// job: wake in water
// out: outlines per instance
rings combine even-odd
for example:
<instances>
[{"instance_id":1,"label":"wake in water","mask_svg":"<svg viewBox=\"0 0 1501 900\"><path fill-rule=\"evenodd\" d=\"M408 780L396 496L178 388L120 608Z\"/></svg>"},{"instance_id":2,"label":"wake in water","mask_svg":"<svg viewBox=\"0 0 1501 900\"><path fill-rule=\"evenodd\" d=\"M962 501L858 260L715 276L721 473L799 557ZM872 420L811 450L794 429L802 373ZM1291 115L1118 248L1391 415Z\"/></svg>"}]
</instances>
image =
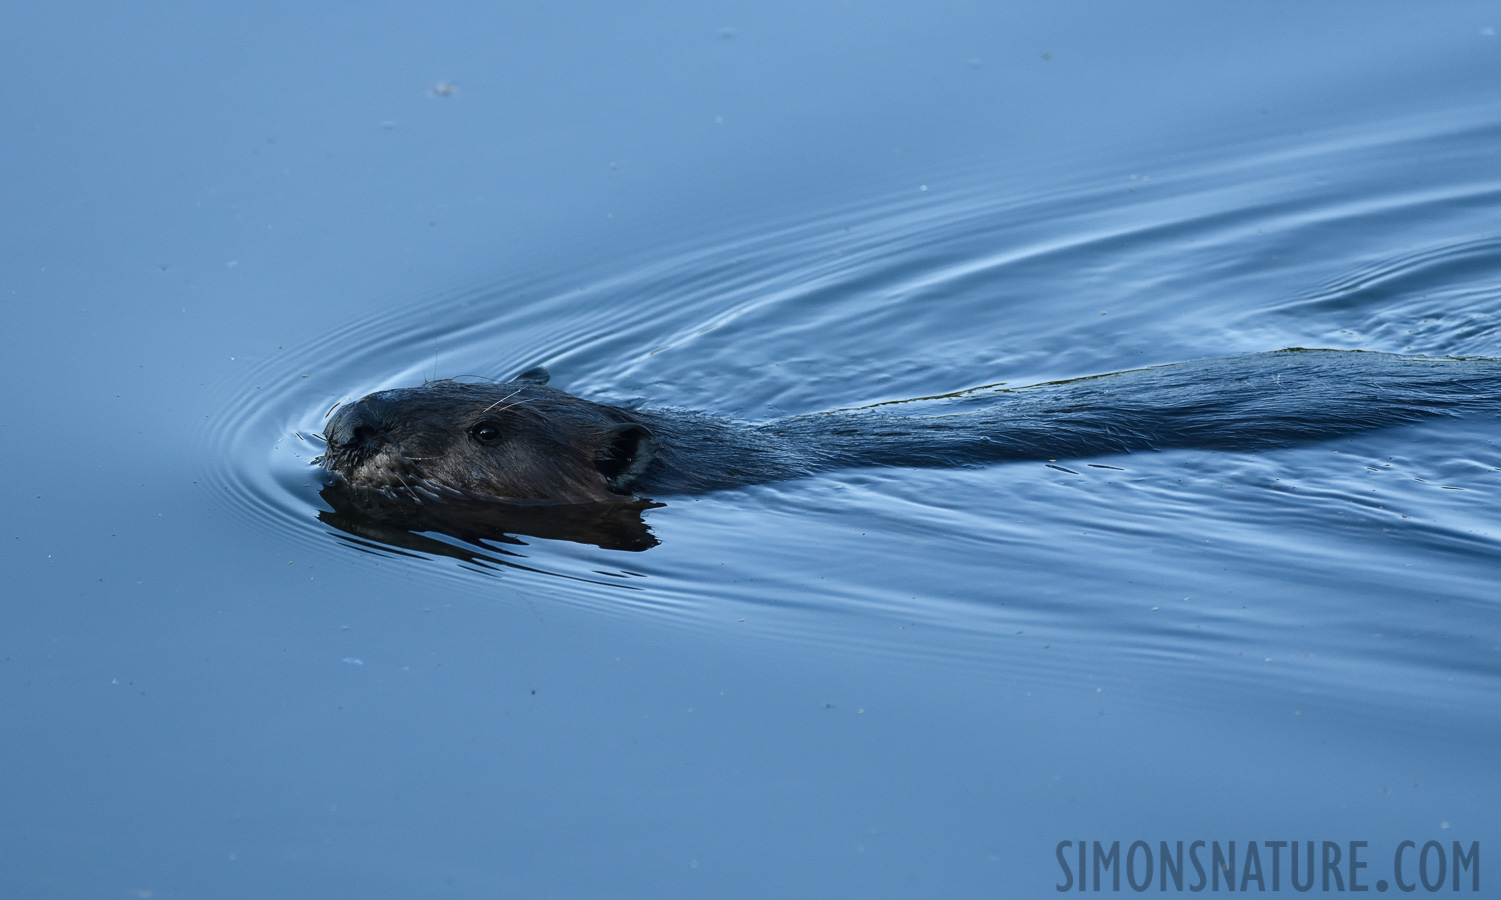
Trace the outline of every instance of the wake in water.
<instances>
[{"instance_id":1,"label":"wake in water","mask_svg":"<svg viewBox=\"0 0 1501 900\"><path fill-rule=\"evenodd\" d=\"M781 419L743 428L689 414L641 410L633 415L661 435L658 460L633 486L641 492L665 494L708 490L853 466L955 467L1011 460L1079 458L1152 449L1182 448L1260 450L1479 410L1501 411L1501 361L1484 358L1434 358L1354 351L1289 349L1281 351L1201 360L1018 388L980 388L949 395ZM898 412L914 406L931 407L928 415Z\"/></svg>"}]
</instances>

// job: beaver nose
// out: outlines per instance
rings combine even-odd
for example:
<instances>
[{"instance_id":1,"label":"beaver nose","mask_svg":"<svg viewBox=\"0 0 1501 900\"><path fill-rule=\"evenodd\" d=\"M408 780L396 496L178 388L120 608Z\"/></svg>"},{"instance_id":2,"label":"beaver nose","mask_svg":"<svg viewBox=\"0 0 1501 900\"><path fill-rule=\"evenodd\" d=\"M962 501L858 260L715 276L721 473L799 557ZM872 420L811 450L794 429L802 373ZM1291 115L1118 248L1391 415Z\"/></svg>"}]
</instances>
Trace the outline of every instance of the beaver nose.
<instances>
[{"instance_id":1,"label":"beaver nose","mask_svg":"<svg viewBox=\"0 0 1501 900\"><path fill-rule=\"evenodd\" d=\"M368 397L339 408L328 424L325 434L331 446L342 448L370 447L381 440L383 430L377 402Z\"/></svg>"}]
</instances>

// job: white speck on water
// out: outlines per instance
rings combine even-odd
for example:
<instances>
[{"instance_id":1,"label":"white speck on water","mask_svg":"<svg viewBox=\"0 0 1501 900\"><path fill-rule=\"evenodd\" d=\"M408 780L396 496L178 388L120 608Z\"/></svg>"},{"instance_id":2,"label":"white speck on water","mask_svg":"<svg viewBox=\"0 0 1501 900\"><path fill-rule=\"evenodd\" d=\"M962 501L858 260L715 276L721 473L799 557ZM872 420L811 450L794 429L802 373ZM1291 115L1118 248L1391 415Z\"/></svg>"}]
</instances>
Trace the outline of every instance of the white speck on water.
<instances>
[{"instance_id":1,"label":"white speck on water","mask_svg":"<svg viewBox=\"0 0 1501 900\"><path fill-rule=\"evenodd\" d=\"M1488 27L1482 27L1479 32L1481 36L1494 37L1496 34L1496 29L1493 27L1486 26Z\"/></svg>"},{"instance_id":2,"label":"white speck on water","mask_svg":"<svg viewBox=\"0 0 1501 900\"><path fill-rule=\"evenodd\" d=\"M238 260L231 260L226 262L226 268L235 268L238 264Z\"/></svg>"},{"instance_id":3,"label":"white speck on water","mask_svg":"<svg viewBox=\"0 0 1501 900\"><path fill-rule=\"evenodd\" d=\"M363 666L364 662L362 659L353 657L346 657L341 660L341 663L358 666Z\"/></svg>"}]
</instances>

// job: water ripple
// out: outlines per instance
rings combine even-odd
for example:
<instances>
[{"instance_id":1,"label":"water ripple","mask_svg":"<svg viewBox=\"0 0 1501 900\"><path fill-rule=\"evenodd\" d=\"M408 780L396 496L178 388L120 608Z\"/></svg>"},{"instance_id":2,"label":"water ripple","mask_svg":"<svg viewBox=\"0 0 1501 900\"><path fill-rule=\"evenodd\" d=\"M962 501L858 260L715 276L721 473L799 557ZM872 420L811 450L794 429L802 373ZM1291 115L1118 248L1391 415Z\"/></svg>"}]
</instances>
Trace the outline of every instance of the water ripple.
<instances>
[{"instance_id":1,"label":"water ripple","mask_svg":"<svg viewBox=\"0 0 1501 900\"><path fill-rule=\"evenodd\" d=\"M1209 356L1301 345L1459 355L1500 353L1501 253L1496 109L1478 108L1156 163L1148 173L1097 173L1021 195L994 195L984 169L947 173L942 191L896 195L739 235L705 235L625 271L536 271L361 320L262 363L209 426L213 483L253 522L295 541L324 541L310 466L325 413L336 403L381 388L458 375L497 379L546 362L563 388L604 399L696 408L749 419L953 392L985 383L1032 383ZM332 544L389 555L429 577L512 583L609 614L653 615L672 627L741 628L789 641L999 666L1018 678L1097 680L1125 666L1163 677L1351 697L1375 683L1412 706L1474 698L1499 687L1497 605L1501 424L1480 420L1401 429L1326 446L1255 455L1180 452L971 470L855 472L680 501L650 514L662 546L635 556L543 540L459 553L420 544L397 548L336 533Z\"/></svg>"}]
</instances>

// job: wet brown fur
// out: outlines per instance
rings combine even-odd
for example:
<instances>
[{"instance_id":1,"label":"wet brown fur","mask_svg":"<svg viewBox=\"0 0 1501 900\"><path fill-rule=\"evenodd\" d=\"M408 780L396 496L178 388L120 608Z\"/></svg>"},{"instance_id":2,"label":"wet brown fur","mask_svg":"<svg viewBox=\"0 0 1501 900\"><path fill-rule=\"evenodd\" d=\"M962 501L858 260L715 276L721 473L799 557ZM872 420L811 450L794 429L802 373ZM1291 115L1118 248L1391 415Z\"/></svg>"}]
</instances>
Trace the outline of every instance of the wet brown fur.
<instances>
[{"instance_id":1,"label":"wet brown fur","mask_svg":"<svg viewBox=\"0 0 1501 900\"><path fill-rule=\"evenodd\" d=\"M328 423L323 466L351 489L381 494L391 500L426 501L487 498L522 503L588 503L630 496L632 479L652 460L652 433L624 411L586 401L532 379L496 385L440 381L418 387L375 393L339 409Z\"/></svg>"},{"instance_id":2,"label":"wet brown fur","mask_svg":"<svg viewBox=\"0 0 1501 900\"><path fill-rule=\"evenodd\" d=\"M514 504L576 504L620 501L631 497L702 492L853 466L965 466L1006 460L1075 458L1172 447L1254 450L1501 406L1501 364L1491 359L1427 358L1350 351L1294 350L1207 359L1016 389L994 387L917 401L740 424L693 411L625 408L599 404L546 386L547 372L539 367L500 385L444 381L372 394L337 410L325 430L329 446L321 462L340 487L373 500L423 504L462 500L502 501ZM927 402L930 414L902 414Z\"/></svg>"}]
</instances>

